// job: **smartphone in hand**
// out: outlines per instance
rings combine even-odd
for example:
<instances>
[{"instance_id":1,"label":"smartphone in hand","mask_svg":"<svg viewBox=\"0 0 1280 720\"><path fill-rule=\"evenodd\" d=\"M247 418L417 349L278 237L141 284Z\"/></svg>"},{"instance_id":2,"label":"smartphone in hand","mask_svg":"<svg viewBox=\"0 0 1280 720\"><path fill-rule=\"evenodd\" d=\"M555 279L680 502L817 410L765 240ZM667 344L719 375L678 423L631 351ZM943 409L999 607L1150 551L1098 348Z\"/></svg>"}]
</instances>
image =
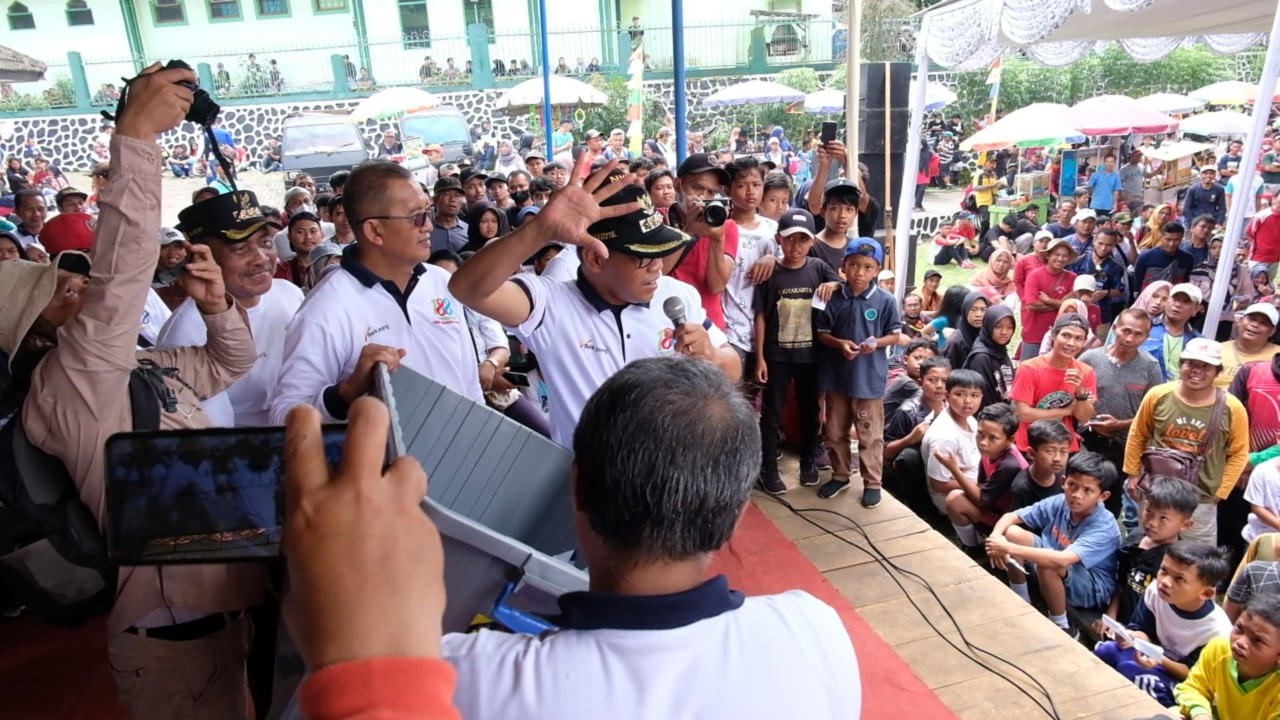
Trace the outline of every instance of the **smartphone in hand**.
<instances>
[{"instance_id":1,"label":"smartphone in hand","mask_svg":"<svg viewBox=\"0 0 1280 720\"><path fill-rule=\"evenodd\" d=\"M820 139L823 144L829 143L836 140L837 128L837 123L833 121L824 121L822 124Z\"/></svg>"}]
</instances>

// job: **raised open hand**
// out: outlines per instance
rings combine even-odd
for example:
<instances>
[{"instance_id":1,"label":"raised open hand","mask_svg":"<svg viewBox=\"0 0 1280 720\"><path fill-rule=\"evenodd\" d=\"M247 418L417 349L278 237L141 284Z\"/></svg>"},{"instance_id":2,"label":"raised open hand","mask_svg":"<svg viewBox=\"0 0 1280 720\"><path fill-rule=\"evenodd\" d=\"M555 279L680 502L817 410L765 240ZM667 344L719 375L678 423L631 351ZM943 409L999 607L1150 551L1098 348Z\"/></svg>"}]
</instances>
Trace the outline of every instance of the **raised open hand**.
<instances>
[{"instance_id":1,"label":"raised open hand","mask_svg":"<svg viewBox=\"0 0 1280 720\"><path fill-rule=\"evenodd\" d=\"M605 257L609 254L602 242L588 234L587 228L598 221L634 212L642 207L640 202L601 207L601 203L635 181L635 174L628 173L614 181L605 183L609 175L617 166L619 161L616 157L584 180L574 180L551 195L549 202L532 221L540 226L548 239L589 248ZM583 152L571 177L581 178L589 161L588 154Z\"/></svg>"}]
</instances>

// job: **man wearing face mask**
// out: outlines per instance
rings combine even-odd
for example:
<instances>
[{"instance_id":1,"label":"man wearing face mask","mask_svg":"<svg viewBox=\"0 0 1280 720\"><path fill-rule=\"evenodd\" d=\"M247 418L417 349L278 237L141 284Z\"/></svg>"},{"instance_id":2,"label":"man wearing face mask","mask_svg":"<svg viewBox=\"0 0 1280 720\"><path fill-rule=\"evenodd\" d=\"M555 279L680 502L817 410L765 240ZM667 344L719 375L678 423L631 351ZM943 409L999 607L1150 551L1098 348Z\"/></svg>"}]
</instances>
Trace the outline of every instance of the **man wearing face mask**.
<instances>
[{"instance_id":1,"label":"man wearing face mask","mask_svg":"<svg viewBox=\"0 0 1280 720\"><path fill-rule=\"evenodd\" d=\"M468 242L468 224L460 217L464 204L464 195L462 183L455 177L442 177L436 183L433 190L435 212L431 234L431 247L435 250L450 250L457 252Z\"/></svg>"},{"instance_id":2,"label":"man wearing face mask","mask_svg":"<svg viewBox=\"0 0 1280 720\"><path fill-rule=\"evenodd\" d=\"M518 227L519 210L534 204L530 190L531 176L525 171L516 170L507 179L508 187L512 204L507 210L509 224L513 227Z\"/></svg>"},{"instance_id":3,"label":"man wearing face mask","mask_svg":"<svg viewBox=\"0 0 1280 720\"><path fill-rule=\"evenodd\" d=\"M530 183L530 196L532 204L540 208L545 207L550 198L551 193L554 192L555 188L551 181L545 177L535 177Z\"/></svg>"},{"instance_id":4,"label":"man wearing face mask","mask_svg":"<svg viewBox=\"0 0 1280 720\"><path fill-rule=\"evenodd\" d=\"M666 266L665 272L675 278L691 285L698 291L708 318L723 330L725 322L721 297L732 274L738 249L738 226L733 220L726 220L721 226L713 227L705 219L706 201L723 195L724 187L731 183L728 171L718 165L706 153L698 153L689 156L679 167L676 189L680 196L672 222L697 239L695 243L672 257Z\"/></svg>"}]
</instances>

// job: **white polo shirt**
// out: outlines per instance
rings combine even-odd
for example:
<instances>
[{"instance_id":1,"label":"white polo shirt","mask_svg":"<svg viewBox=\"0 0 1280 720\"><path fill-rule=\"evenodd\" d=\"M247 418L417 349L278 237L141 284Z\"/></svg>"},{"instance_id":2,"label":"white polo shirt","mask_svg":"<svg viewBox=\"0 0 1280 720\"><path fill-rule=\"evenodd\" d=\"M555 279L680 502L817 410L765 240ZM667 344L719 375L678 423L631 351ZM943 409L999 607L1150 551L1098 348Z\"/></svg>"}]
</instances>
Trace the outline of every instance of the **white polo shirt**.
<instances>
[{"instance_id":1,"label":"white polo shirt","mask_svg":"<svg viewBox=\"0 0 1280 720\"><path fill-rule=\"evenodd\" d=\"M548 391L553 441L571 448L574 429L588 399L610 377L631 361L674 353L673 325L662 310L666 298L677 296L683 298L688 322L704 325L714 347L727 344L726 336L708 320L696 290L688 284L667 276L660 276L655 294L649 303L614 307L602 298L580 275L574 283L550 280L545 277L522 274L512 279L528 293L532 310L525 322L515 328L517 337L536 354Z\"/></svg>"},{"instance_id":2,"label":"white polo shirt","mask_svg":"<svg viewBox=\"0 0 1280 720\"><path fill-rule=\"evenodd\" d=\"M691 591L655 598L577 592L559 598L564 616L552 619L561 629L538 636L481 630L471 634L450 634L443 637L442 656L458 669L454 704L467 720L594 720L608 718L858 719L861 711L861 690L857 660L849 635L833 609L802 590L747 598L730 590L722 575Z\"/></svg>"},{"instance_id":3,"label":"white polo shirt","mask_svg":"<svg viewBox=\"0 0 1280 720\"><path fill-rule=\"evenodd\" d=\"M271 424L282 425L287 414L296 404L312 404L330 421L345 419L346 409L336 391L336 385L353 373L364 345L374 343L406 350L403 365L483 404L474 345L464 320L462 304L448 292L449 273L435 266L418 264L406 298L393 283L379 278L356 260L354 244L345 249L340 267L326 274L307 296L287 332L279 383L271 404Z\"/></svg>"},{"instance_id":4,"label":"white polo shirt","mask_svg":"<svg viewBox=\"0 0 1280 720\"><path fill-rule=\"evenodd\" d=\"M270 402L278 381L282 361L287 326L305 299L301 290L290 281L274 278L271 289L260 298L257 305L246 310L258 358L251 370L222 392L203 401L201 405L214 427L256 427L270 425ZM156 345L160 348L203 346L207 340L207 326L194 301L188 298L177 308L161 330Z\"/></svg>"}]
</instances>

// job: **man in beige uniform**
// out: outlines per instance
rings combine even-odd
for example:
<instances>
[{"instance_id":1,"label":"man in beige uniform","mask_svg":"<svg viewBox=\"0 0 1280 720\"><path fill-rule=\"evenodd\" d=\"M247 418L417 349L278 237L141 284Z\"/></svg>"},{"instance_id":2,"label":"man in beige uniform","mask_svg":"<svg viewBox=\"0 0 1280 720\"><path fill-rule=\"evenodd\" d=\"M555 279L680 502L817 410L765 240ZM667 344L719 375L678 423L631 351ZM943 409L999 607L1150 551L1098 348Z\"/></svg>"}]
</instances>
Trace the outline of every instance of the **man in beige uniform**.
<instances>
[{"instance_id":1,"label":"man in beige uniform","mask_svg":"<svg viewBox=\"0 0 1280 720\"><path fill-rule=\"evenodd\" d=\"M207 323L208 341L205 347L140 352L135 349L138 326L156 260L155 240L160 230L161 184L156 136L181 122L191 101L191 91L174 83L197 81L192 71L173 69L146 73L132 83L111 144L112 175L97 197L100 210L92 252L92 273L80 313L54 320L55 332L40 317L20 328L0 328L6 336L17 335L14 368L23 353L39 352L21 339L31 331L57 344L36 366L21 420L34 445L62 459L78 486L81 498L102 523L104 510L103 447L109 435L133 429L127 384L130 372L144 359L177 372L165 381L177 400L176 412L162 412L162 430L208 427L199 399L220 392L250 369L257 356L244 312L224 290L220 272L207 246L189 246L196 259L182 281ZM120 568L116 602L108 621L110 665L121 697L135 719L174 718L233 720L246 717L247 701L244 661L251 631L243 611L260 600L267 583L261 567L245 564ZM256 234L269 232L252 193L235 193L208 200L197 214L230 239L256 239ZM48 294L32 293L27 302L49 303Z\"/></svg>"}]
</instances>

